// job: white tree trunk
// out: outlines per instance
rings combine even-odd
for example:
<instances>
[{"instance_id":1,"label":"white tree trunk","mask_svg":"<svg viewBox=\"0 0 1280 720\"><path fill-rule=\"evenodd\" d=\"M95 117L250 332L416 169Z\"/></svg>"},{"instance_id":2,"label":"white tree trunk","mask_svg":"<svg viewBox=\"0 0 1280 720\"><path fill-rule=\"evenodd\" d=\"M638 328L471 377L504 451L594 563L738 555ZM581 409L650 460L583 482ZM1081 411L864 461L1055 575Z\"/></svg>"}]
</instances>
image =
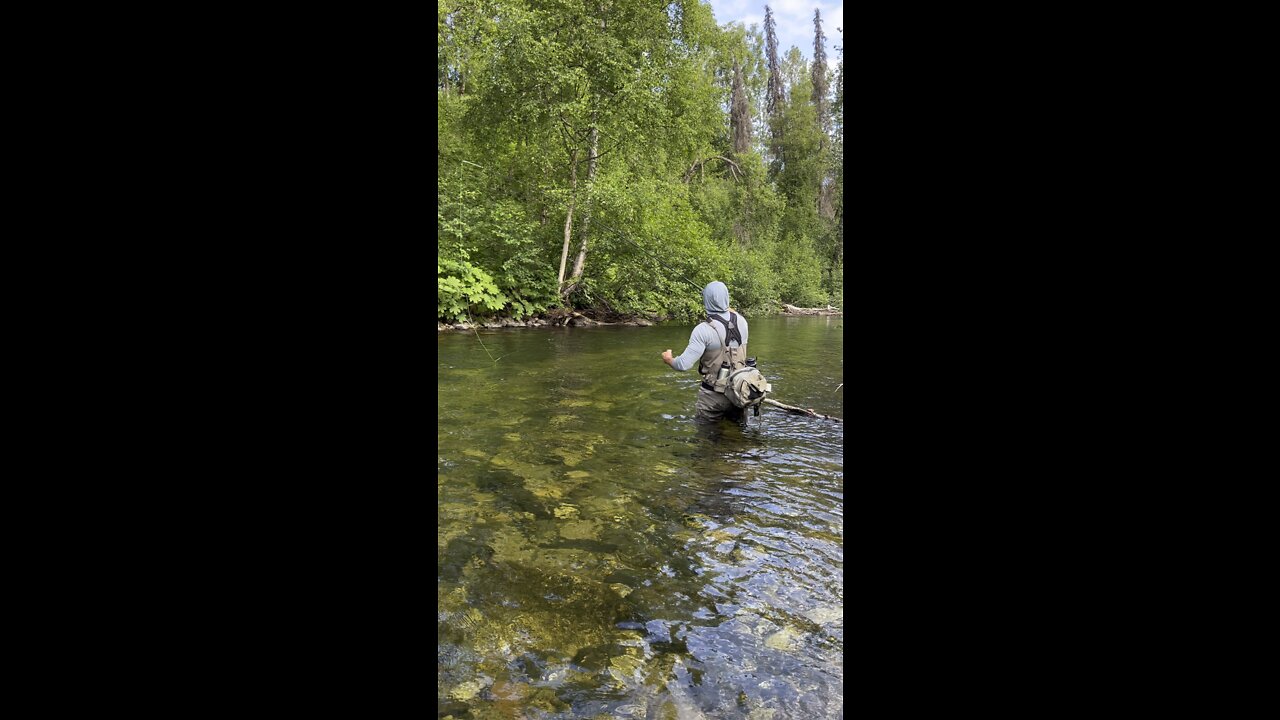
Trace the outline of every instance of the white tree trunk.
<instances>
[{"instance_id":1,"label":"white tree trunk","mask_svg":"<svg viewBox=\"0 0 1280 720\"><path fill-rule=\"evenodd\" d=\"M558 289L563 287L565 271L572 232L572 221L576 200L576 149L570 155L571 185L571 197L565 223L562 256L559 268L557 285Z\"/></svg>"},{"instance_id":2,"label":"white tree trunk","mask_svg":"<svg viewBox=\"0 0 1280 720\"><path fill-rule=\"evenodd\" d=\"M593 125L589 131L590 148L588 162L588 171L586 183L588 199L583 212L579 230L581 241L568 284L562 288L562 299L567 302L569 294L577 287L582 275L587 251L588 235L591 213L591 208L589 195L597 172L597 161L599 134L597 128Z\"/></svg>"}]
</instances>

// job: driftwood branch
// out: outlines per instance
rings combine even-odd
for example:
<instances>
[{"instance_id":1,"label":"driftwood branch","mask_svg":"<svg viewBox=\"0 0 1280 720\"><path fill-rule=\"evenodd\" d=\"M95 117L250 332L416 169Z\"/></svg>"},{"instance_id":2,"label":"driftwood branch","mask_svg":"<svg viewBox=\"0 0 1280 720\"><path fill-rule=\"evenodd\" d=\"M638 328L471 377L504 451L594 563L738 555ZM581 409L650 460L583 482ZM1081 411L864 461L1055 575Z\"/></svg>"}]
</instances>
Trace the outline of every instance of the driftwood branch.
<instances>
[{"instance_id":1,"label":"driftwood branch","mask_svg":"<svg viewBox=\"0 0 1280 720\"><path fill-rule=\"evenodd\" d=\"M784 303L783 308L784 314L807 315L839 315L843 313L834 307L829 305L824 308L802 308Z\"/></svg>"},{"instance_id":2,"label":"driftwood branch","mask_svg":"<svg viewBox=\"0 0 1280 720\"><path fill-rule=\"evenodd\" d=\"M762 402L782 409L791 413L826 419L843 423L842 419L817 413L811 409L805 409L785 404L766 398Z\"/></svg>"}]
</instances>

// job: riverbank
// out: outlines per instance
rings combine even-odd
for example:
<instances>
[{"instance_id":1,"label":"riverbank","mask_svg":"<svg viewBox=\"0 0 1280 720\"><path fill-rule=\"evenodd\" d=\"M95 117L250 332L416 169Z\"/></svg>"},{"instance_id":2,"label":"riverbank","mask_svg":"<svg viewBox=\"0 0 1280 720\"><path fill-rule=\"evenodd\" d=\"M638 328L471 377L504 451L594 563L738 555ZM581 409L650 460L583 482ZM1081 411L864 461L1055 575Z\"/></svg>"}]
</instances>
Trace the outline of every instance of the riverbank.
<instances>
[{"instance_id":1,"label":"riverbank","mask_svg":"<svg viewBox=\"0 0 1280 720\"><path fill-rule=\"evenodd\" d=\"M506 317L485 319L473 322L450 323L438 322L438 331L455 330L468 330L474 328L539 327L572 326L576 327L618 325L625 326L649 326L670 318L666 316L656 315L645 316L621 314L599 309L569 310L555 308L522 320Z\"/></svg>"},{"instance_id":2,"label":"riverbank","mask_svg":"<svg viewBox=\"0 0 1280 720\"><path fill-rule=\"evenodd\" d=\"M475 328L541 327L571 326L576 327L601 326L650 326L671 318L667 316L653 315L647 316L625 315L603 310L566 311L559 308L521 320L507 317L487 319L475 322L447 323L438 321L438 332L454 330L469 330ZM843 311L830 306L822 308L801 308L785 303L779 312L751 313L759 317L778 316L841 316Z\"/></svg>"},{"instance_id":3,"label":"riverbank","mask_svg":"<svg viewBox=\"0 0 1280 720\"><path fill-rule=\"evenodd\" d=\"M666 318L649 319L641 317L621 317L617 319L598 319L579 312L559 314L542 314L522 320L510 318L496 318L470 323L457 323L449 324L438 321L438 332L453 330L469 330L473 328L540 327L569 326L579 327L616 325L629 326L650 326Z\"/></svg>"}]
</instances>

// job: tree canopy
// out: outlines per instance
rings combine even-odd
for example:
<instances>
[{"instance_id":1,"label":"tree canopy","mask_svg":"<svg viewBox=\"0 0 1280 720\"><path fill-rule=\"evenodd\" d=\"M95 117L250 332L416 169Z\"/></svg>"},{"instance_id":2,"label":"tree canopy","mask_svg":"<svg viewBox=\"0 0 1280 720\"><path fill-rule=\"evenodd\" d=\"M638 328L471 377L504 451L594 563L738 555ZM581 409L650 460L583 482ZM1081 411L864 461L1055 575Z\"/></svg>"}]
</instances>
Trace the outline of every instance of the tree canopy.
<instances>
[{"instance_id":1,"label":"tree canopy","mask_svg":"<svg viewBox=\"0 0 1280 720\"><path fill-rule=\"evenodd\" d=\"M525 317L557 307L602 309L619 313L688 319L702 314L700 288L713 279L728 283L735 307L759 311L781 305L842 304L842 120L842 62L829 89L823 50L821 69L807 62L794 47L778 62L769 12L766 32L736 24L717 25L705 0L676 0L663 6L644 0L444 0L438 6L438 316L447 322L494 315ZM820 19L815 12L816 48L823 44Z\"/></svg>"}]
</instances>

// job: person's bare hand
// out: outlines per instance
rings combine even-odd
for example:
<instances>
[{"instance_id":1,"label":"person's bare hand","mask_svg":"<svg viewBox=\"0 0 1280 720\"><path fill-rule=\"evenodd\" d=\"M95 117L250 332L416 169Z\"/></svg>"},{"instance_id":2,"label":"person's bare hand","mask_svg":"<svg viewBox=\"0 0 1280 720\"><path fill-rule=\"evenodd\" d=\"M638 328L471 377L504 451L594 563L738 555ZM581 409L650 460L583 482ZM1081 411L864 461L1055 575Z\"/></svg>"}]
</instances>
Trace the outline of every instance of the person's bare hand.
<instances>
[{"instance_id":1,"label":"person's bare hand","mask_svg":"<svg viewBox=\"0 0 1280 720\"><path fill-rule=\"evenodd\" d=\"M668 365L672 361L673 357L671 349L666 349L662 354L662 358Z\"/></svg>"}]
</instances>

